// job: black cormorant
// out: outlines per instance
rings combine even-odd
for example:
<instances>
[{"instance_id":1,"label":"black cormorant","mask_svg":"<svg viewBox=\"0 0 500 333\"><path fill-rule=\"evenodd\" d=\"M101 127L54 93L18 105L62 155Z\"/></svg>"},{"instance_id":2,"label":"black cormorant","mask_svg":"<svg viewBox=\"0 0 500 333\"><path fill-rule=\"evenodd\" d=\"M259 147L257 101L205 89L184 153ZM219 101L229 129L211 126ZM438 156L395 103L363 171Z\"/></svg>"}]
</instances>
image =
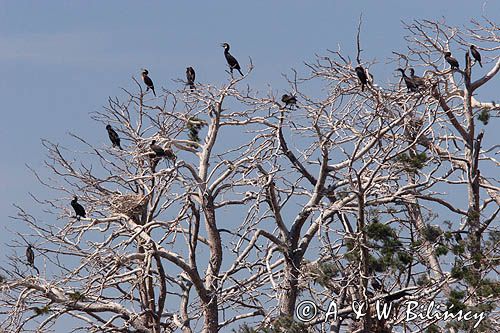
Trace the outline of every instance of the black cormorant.
<instances>
[{"instance_id":1,"label":"black cormorant","mask_svg":"<svg viewBox=\"0 0 500 333\"><path fill-rule=\"evenodd\" d=\"M444 55L446 61L451 65L451 69L459 69L459 64L457 60L453 57L451 56L451 52L445 52Z\"/></svg>"},{"instance_id":2,"label":"black cormorant","mask_svg":"<svg viewBox=\"0 0 500 333\"><path fill-rule=\"evenodd\" d=\"M413 81L417 87L418 88L424 88L426 83L425 79L417 76L413 73L415 73L415 70L412 68L409 69L410 75L410 77Z\"/></svg>"},{"instance_id":3,"label":"black cormorant","mask_svg":"<svg viewBox=\"0 0 500 333\"><path fill-rule=\"evenodd\" d=\"M28 247L26 249L26 259L29 266L34 266L34 262L35 258L33 249L32 248L31 244L28 244Z\"/></svg>"},{"instance_id":4,"label":"black cormorant","mask_svg":"<svg viewBox=\"0 0 500 333\"><path fill-rule=\"evenodd\" d=\"M124 150L123 149L120 144L120 139L118 135L109 124L106 127L110 141L112 142L113 147L117 147L122 150Z\"/></svg>"},{"instance_id":5,"label":"black cormorant","mask_svg":"<svg viewBox=\"0 0 500 333\"><path fill-rule=\"evenodd\" d=\"M284 104L285 102L285 107L291 107L295 105L296 105L297 101L296 97L292 95L284 94L283 93L281 100Z\"/></svg>"},{"instance_id":6,"label":"black cormorant","mask_svg":"<svg viewBox=\"0 0 500 333\"><path fill-rule=\"evenodd\" d=\"M194 81L195 83L195 72L193 68L191 67L187 67L186 70L186 75L187 83L190 87L191 90L194 90L195 88Z\"/></svg>"},{"instance_id":7,"label":"black cormorant","mask_svg":"<svg viewBox=\"0 0 500 333\"><path fill-rule=\"evenodd\" d=\"M156 140L152 140L150 147L153 152L153 153L148 154L148 156L150 161L150 165L152 172L155 172L156 168L156 167L161 159L164 158L175 163L176 157L176 156L171 149L165 149L160 146L156 144Z\"/></svg>"},{"instance_id":8,"label":"black cormorant","mask_svg":"<svg viewBox=\"0 0 500 333\"><path fill-rule=\"evenodd\" d=\"M224 43L220 45L224 48L224 54L228 64L229 65L231 74L232 74L234 69L238 70L241 75L243 76L243 73L241 72L241 68L237 60L229 53L230 46L228 43Z\"/></svg>"},{"instance_id":9,"label":"black cormorant","mask_svg":"<svg viewBox=\"0 0 500 333\"><path fill-rule=\"evenodd\" d=\"M143 69L142 74L142 78L147 88L146 90L147 92L150 88L153 92L154 96L156 96L156 95L153 82L149 76L148 75L149 73L147 69Z\"/></svg>"},{"instance_id":10,"label":"black cormorant","mask_svg":"<svg viewBox=\"0 0 500 333\"><path fill-rule=\"evenodd\" d=\"M164 149L160 146L156 144L156 140L152 140L151 144L150 145L151 150L154 152L156 157L165 157L166 155L166 153Z\"/></svg>"},{"instance_id":11,"label":"black cormorant","mask_svg":"<svg viewBox=\"0 0 500 333\"><path fill-rule=\"evenodd\" d=\"M415 92L418 90L416 85L414 81L404 73L406 72L401 68L399 68L395 70L398 71L400 71L405 82L407 89L408 92Z\"/></svg>"},{"instance_id":12,"label":"black cormorant","mask_svg":"<svg viewBox=\"0 0 500 333\"><path fill-rule=\"evenodd\" d=\"M384 298L385 302L388 303L397 300L406 296L412 295L405 290L401 291L402 290L386 295Z\"/></svg>"},{"instance_id":13,"label":"black cormorant","mask_svg":"<svg viewBox=\"0 0 500 333\"><path fill-rule=\"evenodd\" d=\"M174 152L170 149L166 148L168 149L165 149L165 158L167 158L169 160L174 161L176 160L176 156Z\"/></svg>"},{"instance_id":14,"label":"black cormorant","mask_svg":"<svg viewBox=\"0 0 500 333\"><path fill-rule=\"evenodd\" d=\"M355 71L361 83L361 90L364 91L364 88L368 81L368 79L365 71L363 67L359 65L355 69Z\"/></svg>"},{"instance_id":15,"label":"black cormorant","mask_svg":"<svg viewBox=\"0 0 500 333\"><path fill-rule=\"evenodd\" d=\"M28 244L28 246L26 249L26 258L28 265L32 267L36 270L38 274L40 273L38 269L35 265L35 255L32 247L31 244Z\"/></svg>"},{"instance_id":16,"label":"black cormorant","mask_svg":"<svg viewBox=\"0 0 500 333\"><path fill-rule=\"evenodd\" d=\"M480 66L481 67L482 67L481 60L481 56L478 50L477 50L475 45L471 45L470 47L471 53L476 62L478 62Z\"/></svg>"},{"instance_id":17,"label":"black cormorant","mask_svg":"<svg viewBox=\"0 0 500 333\"><path fill-rule=\"evenodd\" d=\"M81 217L85 218L86 217L86 213L84 207L76 201L78 201L78 199L76 195L71 202L71 206L72 206L75 212L77 220L80 220Z\"/></svg>"}]
</instances>

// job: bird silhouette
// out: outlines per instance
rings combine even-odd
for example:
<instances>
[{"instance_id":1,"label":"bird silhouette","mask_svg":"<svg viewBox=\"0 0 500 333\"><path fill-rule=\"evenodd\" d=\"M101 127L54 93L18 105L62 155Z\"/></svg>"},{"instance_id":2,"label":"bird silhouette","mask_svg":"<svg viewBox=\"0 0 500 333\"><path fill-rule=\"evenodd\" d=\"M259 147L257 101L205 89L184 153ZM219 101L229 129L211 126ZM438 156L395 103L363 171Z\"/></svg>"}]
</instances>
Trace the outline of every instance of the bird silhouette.
<instances>
[{"instance_id":1,"label":"bird silhouette","mask_svg":"<svg viewBox=\"0 0 500 333\"><path fill-rule=\"evenodd\" d=\"M164 149L160 146L156 144L157 141L153 139L150 145L151 150L154 152L156 157L165 157L166 153Z\"/></svg>"},{"instance_id":2,"label":"bird silhouette","mask_svg":"<svg viewBox=\"0 0 500 333\"><path fill-rule=\"evenodd\" d=\"M147 87L146 90L147 92L150 88L153 92L154 96L156 96L156 95L153 82L149 76L148 75L149 73L147 69L143 69L141 74L142 76L143 81Z\"/></svg>"},{"instance_id":3,"label":"bird silhouette","mask_svg":"<svg viewBox=\"0 0 500 333\"><path fill-rule=\"evenodd\" d=\"M367 84L368 80L365 70L361 65L360 65L355 68L355 71L361 83L361 89L363 92L366 84Z\"/></svg>"},{"instance_id":4,"label":"bird silhouette","mask_svg":"<svg viewBox=\"0 0 500 333\"><path fill-rule=\"evenodd\" d=\"M459 63L455 58L451 56L451 52L445 52L444 57L445 55L445 59L450 65L452 70L453 69L459 69Z\"/></svg>"},{"instance_id":5,"label":"bird silhouette","mask_svg":"<svg viewBox=\"0 0 500 333\"><path fill-rule=\"evenodd\" d=\"M281 100L284 104L285 102L285 107L291 107L296 105L297 101L296 97L292 95L284 94L283 94L281 98Z\"/></svg>"},{"instance_id":6,"label":"bird silhouette","mask_svg":"<svg viewBox=\"0 0 500 333\"><path fill-rule=\"evenodd\" d=\"M482 66L481 59L481 55L477 49L475 45L470 45L470 47L471 53L476 62L478 62L480 66L481 68Z\"/></svg>"},{"instance_id":7,"label":"bird silhouette","mask_svg":"<svg viewBox=\"0 0 500 333\"><path fill-rule=\"evenodd\" d=\"M28 244L28 246L26 249L26 258L28 265L34 268L37 272L39 275L39 271L38 269L35 265L35 255L31 244Z\"/></svg>"},{"instance_id":8,"label":"bird silhouette","mask_svg":"<svg viewBox=\"0 0 500 333\"><path fill-rule=\"evenodd\" d=\"M156 140L152 140L150 147L153 152L153 153L148 154L148 155L150 162L150 166L152 171L155 172L157 166L159 162L162 158L166 158L168 161L172 161L175 162L176 158L176 156L171 149L165 149L158 145Z\"/></svg>"},{"instance_id":9,"label":"bird silhouette","mask_svg":"<svg viewBox=\"0 0 500 333\"><path fill-rule=\"evenodd\" d=\"M238 70L238 71L243 77L243 73L241 72L241 68L236 58L229 53L230 45L227 43L222 43L221 45L224 49L224 54L227 62L230 68L231 75L232 74L234 69Z\"/></svg>"},{"instance_id":10,"label":"bird silhouette","mask_svg":"<svg viewBox=\"0 0 500 333\"><path fill-rule=\"evenodd\" d=\"M413 81L417 87L418 88L424 88L426 84L426 82L424 78L419 77L415 75L415 70L412 68L409 69L410 75L410 77Z\"/></svg>"},{"instance_id":11,"label":"bird silhouette","mask_svg":"<svg viewBox=\"0 0 500 333\"><path fill-rule=\"evenodd\" d=\"M414 81L404 73L406 72L401 68L399 68L395 70L398 71L400 71L402 75L402 77L406 85L408 93L409 92L415 92L418 90L416 85Z\"/></svg>"},{"instance_id":12,"label":"bird silhouette","mask_svg":"<svg viewBox=\"0 0 500 333\"><path fill-rule=\"evenodd\" d=\"M190 87L191 90L194 90L195 88L194 81L195 83L195 77L196 75L194 69L191 67L187 67L186 70L186 75L187 83Z\"/></svg>"},{"instance_id":13,"label":"bird silhouette","mask_svg":"<svg viewBox=\"0 0 500 333\"><path fill-rule=\"evenodd\" d=\"M124 150L123 149L120 144L120 138L114 129L108 124L106 127L106 129L108 133L109 138L112 143L113 147L117 147L122 150Z\"/></svg>"},{"instance_id":14,"label":"bird silhouette","mask_svg":"<svg viewBox=\"0 0 500 333\"><path fill-rule=\"evenodd\" d=\"M80 203L79 205L77 196L74 196L73 200L71 201L71 205L73 208L75 212L77 220L80 220L81 217L86 218L86 213L84 208Z\"/></svg>"}]
</instances>

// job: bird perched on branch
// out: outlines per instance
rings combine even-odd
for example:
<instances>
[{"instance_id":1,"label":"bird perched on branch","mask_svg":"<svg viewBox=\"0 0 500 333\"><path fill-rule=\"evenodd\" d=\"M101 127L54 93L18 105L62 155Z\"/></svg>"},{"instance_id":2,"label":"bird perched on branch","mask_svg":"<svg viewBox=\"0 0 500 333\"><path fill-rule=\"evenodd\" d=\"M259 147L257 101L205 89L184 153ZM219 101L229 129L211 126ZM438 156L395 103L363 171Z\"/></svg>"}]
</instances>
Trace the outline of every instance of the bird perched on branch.
<instances>
[{"instance_id":1,"label":"bird perched on branch","mask_svg":"<svg viewBox=\"0 0 500 333\"><path fill-rule=\"evenodd\" d=\"M71 205L73 208L75 212L77 220L80 220L81 217L86 218L86 213L84 208L80 203L79 205L77 196L74 196L73 200L71 201Z\"/></svg>"},{"instance_id":2,"label":"bird perched on branch","mask_svg":"<svg viewBox=\"0 0 500 333\"><path fill-rule=\"evenodd\" d=\"M241 68L236 58L229 53L230 45L227 43L222 43L221 45L224 49L224 54L227 62L230 68L231 75L232 74L234 69L238 70L238 71L243 77L243 73L241 72Z\"/></svg>"},{"instance_id":3,"label":"bird perched on branch","mask_svg":"<svg viewBox=\"0 0 500 333\"><path fill-rule=\"evenodd\" d=\"M143 81L145 84L147 88L146 90L147 92L150 88L153 92L154 96L156 96L156 95L153 82L149 76L148 75L149 73L147 69L143 69L141 74L142 76Z\"/></svg>"},{"instance_id":4,"label":"bird perched on branch","mask_svg":"<svg viewBox=\"0 0 500 333\"><path fill-rule=\"evenodd\" d=\"M355 71L361 83L361 89L363 92L366 84L367 84L368 80L365 69L360 65L355 68Z\"/></svg>"},{"instance_id":5,"label":"bird perched on branch","mask_svg":"<svg viewBox=\"0 0 500 333\"><path fill-rule=\"evenodd\" d=\"M297 101L296 97L292 95L284 94L283 93L281 100L284 104L285 102L285 107L291 107L296 105Z\"/></svg>"},{"instance_id":6,"label":"bird perched on branch","mask_svg":"<svg viewBox=\"0 0 500 333\"><path fill-rule=\"evenodd\" d=\"M400 290L391 294L387 294L384 298L385 302L388 303L403 298L403 297L411 295L408 291L404 290Z\"/></svg>"},{"instance_id":7,"label":"bird perched on branch","mask_svg":"<svg viewBox=\"0 0 500 333\"><path fill-rule=\"evenodd\" d=\"M452 70L453 69L459 69L459 63L455 58L451 56L451 52L445 52L444 55L446 61L450 64Z\"/></svg>"},{"instance_id":8,"label":"bird perched on branch","mask_svg":"<svg viewBox=\"0 0 500 333\"><path fill-rule=\"evenodd\" d=\"M478 62L480 66L481 67L482 67L481 60L481 56L475 45L470 45L470 47L471 53L476 62Z\"/></svg>"},{"instance_id":9,"label":"bird perched on branch","mask_svg":"<svg viewBox=\"0 0 500 333\"><path fill-rule=\"evenodd\" d=\"M165 157L166 153L164 149L160 146L156 144L157 141L153 139L150 145L151 150L154 152L156 157Z\"/></svg>"},{"instance_id":10,"label":"bird perched on branch","mask_svg":"<svg viewBox=\"0 0 500 333\"><path fill-rule=\"evenodd\" d=\"M410 75L410 77L413 81L417 87L418 88L424 88L426 84L426 82L424 78L419 77L415 75L415 70L412 68L409 69Z\"/></svg>"},{"instance_id":11,"label":"bird perched on branch","mask_svg":"<svg viewBox=\"0 0 500 333\"><path fill-rule=\"evenodd\" d=\"M155 142L157 142L156 140L152 140L150 147L153 152L153 153L149 154L151 170L154 172L158 163L162 158L166 158L167 160L174 161L176 160L176 156L172 151L171 149L164 149Z\"/></svg>"},{"instance_id":12,"label":"bird perched on branch","mask_svg":"<svg viewBox=\"0 0 500 333\"><path fill-rule=\"evenodd\" d=\"M39 271L35 265L34 261L35 259L35 257L33 249L30 243L28 246L26 250L26 258L28 265L34 268L37 272L39 275Z\"/></svg>"},{"instance_id":13,"label":"bird perched on branch","mask_svg":"<svg viewBox=\"0 0 500 333\"><path fill-rule=\"evenodd\" d=\"M112 143L113 147L117 147L122 150L124 150L123 149L120 144L120 140L121 141L118 135L111 126L111 125L107 124L106 129L108 133L109 138Z\"/></svg>"},{"instance_id":14,"label":"bird perched on branch","mask_svg":"<svg viewBox=\"0 0 500 333\"><path fill-rule=\"evenodd\" d=\"M418 90L416 85L414 81L404 73L406 72L401 68L399 68L395 70L398 71L400 71L402 75L402 77L406 85L408 93L409 92L415 92Z\"/></svg>"},{"instance_id":15,"label":"bird perched on branch","mask_svg":"<svg viewBox=\"0 0 500 333\"><path fill-rule=\"evenodd\" d=\"M195 74L196 76L194 69L191 67L187 67L186 70L186 75L187 83L190 87L191 90L194 90L195 88L194 81L195 83Z\"/></svg>"}]
</instances>

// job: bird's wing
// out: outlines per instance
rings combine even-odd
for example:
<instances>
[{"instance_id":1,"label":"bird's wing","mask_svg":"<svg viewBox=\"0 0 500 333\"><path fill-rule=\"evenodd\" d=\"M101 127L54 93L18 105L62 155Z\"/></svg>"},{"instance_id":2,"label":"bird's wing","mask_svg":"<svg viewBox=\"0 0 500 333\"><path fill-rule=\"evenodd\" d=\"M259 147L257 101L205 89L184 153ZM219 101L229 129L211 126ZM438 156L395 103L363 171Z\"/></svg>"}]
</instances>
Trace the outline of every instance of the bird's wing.
<instances>
[{"instance_id":1,"label":"bird's wing","mask_svg":"<svg viewBox=\"0 0 500 333\"><path fill-rule=\"evenodd\" d=\"M238 68L239 66L239 64L235 57L230 54L226 54L226 58L230 66L234 68Z\"/></svg>"},{"instance_id":2,"label":"bird's wing","mask_svg":"<svg viewBox=\"0 0 500 333\"><path fill-rule=\"evenodd\" d=\"M147 76L145 76L144 79L145 84L150 87L153 87L153 81Z\"/></svg>"}]
</instances>

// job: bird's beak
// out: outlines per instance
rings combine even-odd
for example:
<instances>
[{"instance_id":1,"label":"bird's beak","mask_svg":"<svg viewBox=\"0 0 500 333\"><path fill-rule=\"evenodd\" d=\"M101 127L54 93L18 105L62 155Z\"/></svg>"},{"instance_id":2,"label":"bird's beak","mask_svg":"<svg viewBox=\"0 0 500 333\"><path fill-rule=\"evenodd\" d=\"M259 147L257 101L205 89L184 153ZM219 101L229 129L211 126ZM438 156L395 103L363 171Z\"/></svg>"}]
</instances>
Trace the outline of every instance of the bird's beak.
<instances>
[{"instance_id":1,"label":"bird's beak","mask_svg":"<svg viewBox=\"0 0 500 333\"><path fill-rule=\"evenodd\" d=\"M224 47L224 43L220 43L220 46L223 47Z\"/></svg>"}]
</instances>

